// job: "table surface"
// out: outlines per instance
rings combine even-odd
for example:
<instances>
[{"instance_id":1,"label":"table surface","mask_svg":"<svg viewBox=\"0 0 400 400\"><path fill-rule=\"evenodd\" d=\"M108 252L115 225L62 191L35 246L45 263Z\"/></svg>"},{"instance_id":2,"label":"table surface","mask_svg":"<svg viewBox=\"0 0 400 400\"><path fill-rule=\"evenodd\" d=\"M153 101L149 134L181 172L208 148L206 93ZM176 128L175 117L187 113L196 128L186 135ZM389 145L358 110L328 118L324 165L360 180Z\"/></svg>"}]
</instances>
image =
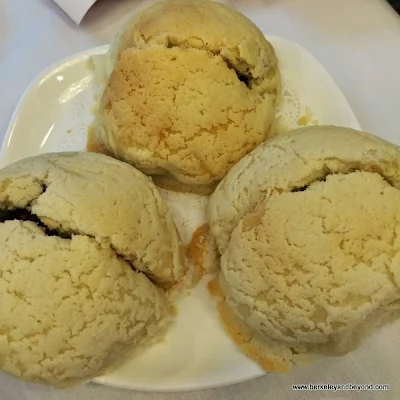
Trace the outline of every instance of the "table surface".
<instances>
[{"instance_id":1,"label":"table surface","mask_svg":"<svg viewBox=\"0 0 400 400\"><path fill-rule=\"evenodd\" d=\"M228 1L249 16L263 31L295 41L312 52L330 72L347 98L364 130L373 133L387 132L400 138L400 18L384 0L232 0ZM73 390L60 391L34 384L26 384L0 372L0 400L121 400L134 399L180 400L191 399L201 400L274 399L400 399L400 383L398 377L400 360L393 356L387 341L393 333L393 327L383 328L376 346L369 351L324 362L310 374L310 369L298 369L288 376L270 375L234 386L198 392L170 394L151 394L114 389L92 384ZM127 10L135 6L140 0L99 0L78 28L51 0L0 0L0 142L2 141L9 121L19 99L30 82L45 68L55 61L79 51L109 42L114 32L120 25ZM319 383L389 383L392 389L387 392L293 392L291 384L308 382Z\"/></svg>"}]
</instances>

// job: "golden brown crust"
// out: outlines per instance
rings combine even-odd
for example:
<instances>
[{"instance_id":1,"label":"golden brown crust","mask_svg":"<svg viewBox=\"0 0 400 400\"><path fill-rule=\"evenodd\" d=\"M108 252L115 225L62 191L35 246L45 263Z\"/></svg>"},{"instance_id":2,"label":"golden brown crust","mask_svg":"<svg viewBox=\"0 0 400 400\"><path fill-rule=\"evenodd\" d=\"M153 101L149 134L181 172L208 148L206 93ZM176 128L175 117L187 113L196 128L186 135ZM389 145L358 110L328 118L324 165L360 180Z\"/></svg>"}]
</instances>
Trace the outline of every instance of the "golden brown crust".
<instances>
[{"instance_id":1,"label":"golden brown crust","mask_svg":"<svg viewBox=\"0 0 400 400\"><path fill-rule=\"evenodd\" d=\"M171 176L184 185L211 186L221 179L233 164L267 138L274 116L272 100L248 89L226 65L221 56L212 56L203 50L174 48L170 49L148 48L139 50L128 49L123 52L111 76L100 106L100 113L95 122L96 135L115 156L133 165L147 174Z\"/></svg>"},{"instance_id":2,"label":"golden brown crust","mask_svg":"<svg viewBox=\"0 0 400 400\"><path fill-rule=\"evenodd\" d=\"M275 357L267 350L261 341L254 337L251 331L233 312L227 304L221 287L219 283L219 278L218 276L208 282L208 289L210 294L217 301L217 310L222 324L226 332L232 340L245 355L256 362L265 372L277 372L281 373L290 372L291 368L291 363L276 356Z\"/></svg>"},{"instance_id":3,"label":"golden brown crust","mask_svg":"<svg viewBox=\"0 0 400 400\"><path fill-rule=\"evenodd\" d=\"M152 179L155 184L160 188L177 192L184 193L191 193L201 195L210 195L216 189L217 183L208 184L202 185L192 185L184 184L169 174L164 175L152 175Z\"/></svg>"},{"instance_id":4,"label":"golden brown crust","mask_svg":"<svg viewBox=\"0 0 400 400\"><path fill-rule=\"evenodd\" d=\"M112 155L111 153L103 143L97 139L95 131L93 127L89 127L87 131L87 138L86 151L89 152L97 153L109 156L113 156Z\"/></svg>"},{"instance_id":5,"label":"golden brown crust","mask_svg":"<svg viewBox=\"0 0 400 400\"><path fill-rule=\"evenodd\" d=\"M196 283L200 281L202 277L208 274L213 273L219 268L219 255L211 232L208 223L206 223L197 229L194 233L191 241L187 249L187 255L194 265L195 266L194 277L194 282Z\"/></svg>"},{"instance_id":6,"label":"golden brown crust","mask_svg":"<svg viewBox=\"0 0 400 400\"><path fill-rule=\"evenodd\" d=\"M144 9L135 15L126 25L118 35L112 46L108 55L108 69L110 74L112 68L117 62L122 52L129 48L142 49L150 46L177 47L184 49L194 49L206 51L214 55L221 55L229 67L235 70L237 74L247 79L252 89L261 94L272 94L275 101L280 95L280 88L281 84L277 58L272 46L255 24L242 14L230 6L207 0L170 0L159 2Z\"/></svg>"},{"instance_id":7,"label":"golden brown crust","mask_svg":"<svg viewBox=\"0 0 400 400\"><path fill-rule=\"evenodd\" d=\"M193 263L195 267L193 277L194 283L198 283L202 278L205 274L204 264L205 250L205 235L207 235L208 229L208 224L204 224L204 225L198 228L194 233L191 241L187 249L187 254L189 258Z\"/></svg>"},{"instance_id":8,"label":"golden brown crust","mask_svg":"<svg viewBox=\"0 0 400 400\"><path fill-rule=\"evenodd\" d=\"M94 126L97 137L114 156L133 165L148 175L154 176L154 182L164 188L201 194L211 194L218 182L236 162L272 134L276 99L280 90L280 78L277 60L273 49L259 30L246 18L230 8L208 1L186 1L179 0L164 2L153 6L140 13L126 26L113 45L108 55L108 61L112 66L109 79Z\"/></svg>"}]
</instances>

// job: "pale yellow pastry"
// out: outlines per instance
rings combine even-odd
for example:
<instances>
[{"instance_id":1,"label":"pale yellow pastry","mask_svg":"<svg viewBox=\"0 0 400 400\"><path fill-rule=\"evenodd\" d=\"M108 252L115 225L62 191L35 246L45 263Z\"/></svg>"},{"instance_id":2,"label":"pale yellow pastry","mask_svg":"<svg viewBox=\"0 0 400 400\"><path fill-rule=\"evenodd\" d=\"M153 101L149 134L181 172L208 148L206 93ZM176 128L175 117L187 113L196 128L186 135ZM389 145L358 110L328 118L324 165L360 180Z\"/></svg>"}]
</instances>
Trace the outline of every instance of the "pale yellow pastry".
<instances>
[{"instance_id":1,"label":"pale yellow pastry","mask_svg":"<svg viewBox=\"0 0 400 400\"><path fill-rule=\"evenodd\" d=\"M0 369L21 379L43 383L59 387L68 387L83 383L107 371L120 363L135 349L143 345L160 333L168 321L169 307L165 294L144 275L135 271L109 247L103 247L92 238L76 234L70 239L47 235L36 223L16 220L0 223L0 241L1 245L0 260Z\"/></svg>"},{"instance_id":2,"label":"pale yellow pastry","mask_svg":"<svg viewBox=\"0 0 400 400\"><path fill-rule=\"evenodd\" d=\"M168 211L153 183L140 172L128 165L104 155L85 153L57 153L28 158L0 170L0 369L24 380L40 382L59 387L66 387L85 382L109 370L125 359L129 354L160 338L167 327L172 311L164 290L178 285L185 271L181 261L181 249L179 237Z\"/></svg>"},{"instance_id":3,"label":"pale yellow pastry","mask_svg":"<svg viewBox=\"0 0 400 400\"><path fill-rule=\"evenodd\" d=\"M344 354L358 346L363 337L376 327L400 316L400 151L398 147L374 136L343 128L321 126L299 129L263 144L243 159L232 169L213 194L210 203L210 225L221 254L221 270L218 281L213 283L221 314L228 331L241 348L267 370L288 371L301 354L316 354L335 355Z\"/></svg>"},{"instance_id":4,"label":"pale yellow pastry","mask_svg":"<svg viewBox=\"0 0 400 400\"><path fill-rule=\"evenodd\" d=\"M104 77L106 87L91 132L87 150L110 154L133 165L145 173L152 176L157 185L172 189L202 193L210 193L235 163L273 133L276 101L279 97L280 79L277 60L273 48L256 26L240 13L227 6L206 0L171 0L157 3L141 11L126 25L117 37L108 54Z\"/></svg>"},{"instance_id":5,"label":"pale yellow pastry","mask_svg":"<svg viewBox=\"0 0 400 400\"><path fill-rule=\"evenodd\" d=\"M184 273L183 254L180 238L171 216L159 192L150 179L131 166L109 157L92 153L54 153L28 158L5 168L0 173L0 190L0 209L17 208L27 210L50 229L68 234L80 234L94 238L100 244L110 246L116 254L133 264L135 269L142 271L163 287L168 288L178 283Z\"/></svg>"}]
</instances>

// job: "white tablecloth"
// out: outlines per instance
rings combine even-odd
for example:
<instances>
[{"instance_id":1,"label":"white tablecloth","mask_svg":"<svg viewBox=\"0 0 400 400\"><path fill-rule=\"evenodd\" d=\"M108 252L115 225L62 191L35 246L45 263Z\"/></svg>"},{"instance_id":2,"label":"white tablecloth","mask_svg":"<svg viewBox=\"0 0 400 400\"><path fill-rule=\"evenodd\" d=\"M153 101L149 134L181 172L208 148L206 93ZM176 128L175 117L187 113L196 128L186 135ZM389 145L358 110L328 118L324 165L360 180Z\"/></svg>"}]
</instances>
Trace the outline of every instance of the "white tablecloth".
<instances>
[{"instance_id":1,"label":"white tablecloth","mask_svg":"<svg viewBox=\"0 0 400 400\"><path fill-rule=\"evenodd\" d=\"M264 31L296 41L312 52L331 73L348 99L364 130L374 133L387 132L400 138L400 19L383 0L230 0L233 4L250 17ZM327 361L312 369L299 369L288 376L268 375L262 378L230 387L199 392L170 394L148 394L90 385L75 390L59 391L38 385L26 384L0 373L0 400L122 400L133 399L182 400L297 399L400 399L400 359L393 356L393 349L398 349L400 341L400 323L381 329L373 342L367 340L362 349L345 357ZM9 120L18 100L32 79L43 69L52 63L75 52L109 42L121 19L136 0L100 0L88 14L79 28L50 0L0 0L0 143L3 138ZM292 383L365 383L390 384L392 390L385 392L334 392L292 391ZM372 342L376 346L366 351Z\"/></svg>"}]
</instances>

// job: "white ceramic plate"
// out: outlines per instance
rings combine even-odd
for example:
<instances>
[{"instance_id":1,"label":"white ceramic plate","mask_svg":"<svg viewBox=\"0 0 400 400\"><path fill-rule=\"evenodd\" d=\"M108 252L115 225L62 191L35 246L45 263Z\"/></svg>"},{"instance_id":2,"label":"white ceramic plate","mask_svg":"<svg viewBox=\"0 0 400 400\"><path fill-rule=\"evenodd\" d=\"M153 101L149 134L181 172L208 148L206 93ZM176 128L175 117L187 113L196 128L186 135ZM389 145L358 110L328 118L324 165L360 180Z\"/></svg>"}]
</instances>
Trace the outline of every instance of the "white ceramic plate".
<instances>
[{"instance_id":1,"label":"white ceramic plate","mask_svg":"<svg viewBox=\"0 0 400 400\"><path fill-rule=\"evenodd\" d=\"M179 391L214 387L236 383L262 375L262 371L235 348L220 326L214 306L203 281L190 295L179 302L177 320L164 341L139 356L128 361L111 374L97 379L98 383L139 390L166 391ZM93 99L96 90L93 79L93 72L88 66L88 57L106 52L109 46L104 46L75 55L52 66L34 81L23 96L12 119L0 153L0 167L25 157L47 152L75 150L84 150L86 141L86 128L92 118ZM281 111L290 127L296 127L296 122L306 111L307 106L312 110L319 124L331 124L361 129L348 103L329 74L313 56L298 45L280 38L268 36L275 48L280 61L285 95ZM175 215L177 220L182 216ZM174 214L179 214L179 208Z\"/></svg>"}]
</instances>

